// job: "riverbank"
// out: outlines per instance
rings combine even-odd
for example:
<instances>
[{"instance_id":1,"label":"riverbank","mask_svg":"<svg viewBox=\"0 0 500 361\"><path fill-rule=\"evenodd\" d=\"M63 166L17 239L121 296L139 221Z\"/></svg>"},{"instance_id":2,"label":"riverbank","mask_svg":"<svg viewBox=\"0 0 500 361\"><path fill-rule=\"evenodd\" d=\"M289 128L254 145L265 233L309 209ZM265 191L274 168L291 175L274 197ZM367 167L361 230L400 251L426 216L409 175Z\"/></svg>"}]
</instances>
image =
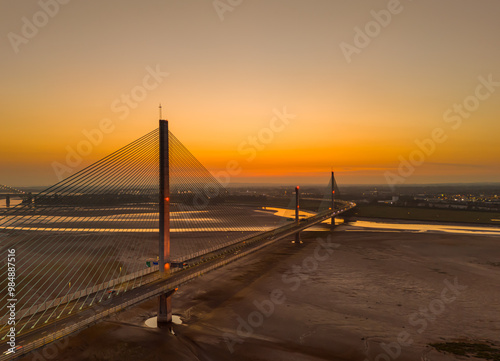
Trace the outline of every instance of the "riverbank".
<instances>
[{"instance_id":1,"label":"riverbank","mask_svg":"<svg viewBox=\"0 0 500 361\"><path fill-rule=\"evenodd\" d=\"M462 224L447 222L434 222L390 219L390 220L379 218L357 217L352 217L346 223L345 220L338 221L344 231L368 231L375 232L379 231L384 232L412 232L451 233L461 235L471 234L478 235L487 235L496 237L500 237L500 227L498 226L483 224Z\"/></svg>"},{"instance_id":2,"label":"riverbank","mask_svg":"<svg viewBox=\"0 0 500 361\"><path fill-rule=\"evenodd\" d=\"M356 208L349 214L354 217L391 219L397 220L435 222L446 222L464 224L488 224L500 226L500 212L488 212L461 210L430 208L404 207L387 205L366 205L358 204Z\"/></svg>"}]
</instances>

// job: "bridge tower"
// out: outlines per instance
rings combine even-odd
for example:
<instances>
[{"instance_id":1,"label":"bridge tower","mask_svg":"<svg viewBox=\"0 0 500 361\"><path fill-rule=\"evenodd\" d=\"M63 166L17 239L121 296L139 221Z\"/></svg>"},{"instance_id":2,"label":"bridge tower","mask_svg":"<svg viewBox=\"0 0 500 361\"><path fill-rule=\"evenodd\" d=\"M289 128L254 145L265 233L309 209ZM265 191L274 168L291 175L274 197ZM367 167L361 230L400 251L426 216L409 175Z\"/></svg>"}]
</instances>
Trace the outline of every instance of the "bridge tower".
<instances>
[{"instance_id":1,"label":"bridge tower","mask_svg":"<svg viewBox=\"0 0 500 361\"><path fill-rule=\"evenodd\" d=\"M331 175L331 207L333 213L335 209L335 180L334 173L332 170ZM331 222L331 228L334 228L335 226L335 216L332 215Z\"/></svg>"},{"instance_id":2,"label":"bridge tower","mask_svg":"<svg viewBox=\"0 0 500 361\"><path fill-rule=\"evenodd\" d=\"M299 187L298 185L295 189L296 198L295 217L295 223L298 224L299 224L299 213L300 207L299 202L300 204L299 197ZM302 243L301 239L300 238L300 232L297 232L295 235L295 243L298 244Z\"/></svg>"},{"instance_id":3,"label":"bridge tower","mask_svg":"<svg viewBox=\"0 0 500 361\"><path fill-rule=\"evenodd\" d=\"M159 145L160 159L159 202L159 269L160 277L167 277L170 272L170 195L169 172L169 140L168 121L159 119ZM158 328L169 324L172 320L172 316L171 293L159 295L159 303L157 320Z\"/></svg>"}]
</instances>

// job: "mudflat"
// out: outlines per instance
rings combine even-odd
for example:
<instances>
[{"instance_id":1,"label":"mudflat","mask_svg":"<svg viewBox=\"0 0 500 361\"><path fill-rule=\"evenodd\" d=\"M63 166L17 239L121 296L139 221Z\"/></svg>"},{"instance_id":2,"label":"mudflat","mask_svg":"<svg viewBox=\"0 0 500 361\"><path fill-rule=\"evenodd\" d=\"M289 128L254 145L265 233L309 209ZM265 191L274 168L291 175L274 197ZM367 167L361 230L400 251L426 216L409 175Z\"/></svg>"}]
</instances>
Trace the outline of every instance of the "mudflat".
<instances>
[{"instance_id":1,"label":"mudflat","mask_svg":"<svg viewBox=\"0 0 500 361\"><path fill-rule=\"evenodd\" d=\"M335 231L303 232L303 244L297 245L283 240L227 266L209 273L181 287L173 298L174 314L181 316L183 324L167 329L148 328L144 322L156 315L156 301L150 301L115 315L105 321L26 356L22 360L270 360L439 360L472 359L438 351L429 344L449 342L489 343L495 347L500 346L500 240L496 236L461 235L438 233L378 232L351 232L339 226Z\"/></svg>"}]
</instances>

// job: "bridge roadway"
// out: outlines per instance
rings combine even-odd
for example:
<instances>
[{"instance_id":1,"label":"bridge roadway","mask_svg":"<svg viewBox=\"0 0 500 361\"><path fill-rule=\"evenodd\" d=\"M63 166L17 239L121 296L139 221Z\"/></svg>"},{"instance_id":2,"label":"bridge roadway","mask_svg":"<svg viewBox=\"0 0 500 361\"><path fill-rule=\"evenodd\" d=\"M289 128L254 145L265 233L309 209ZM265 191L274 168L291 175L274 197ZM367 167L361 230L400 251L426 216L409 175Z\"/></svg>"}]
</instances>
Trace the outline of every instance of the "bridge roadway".
<instances>
[{"instance_id":1,"label":"bridge roadway","mask_svg":"<svg viewBox=\"0 0 500 361\"><path fill-rule=\"evenodd\" d=\"M16 344L18 348L15 354L5 354L9 347L6 338L0 341L0 361L14 359L68 335L78 332L102 320L112 314L131 307L156 297L163 293L172 292L181 285L210 271L220 267L279 240L293 235L355 207L353 202L335 201L339 207L333 211L329 210L303 220L298 223L288 224L271 231L265 232L235 244L186 262L191 266L178 271L163 279L158 278L146 284L122 293L116 294L100 302L87 307L80 311L61 315L54 320L46 323L45 319L49 318L52 313L49 309L42 318L36 322L20 323L16 324L16 330L28 330L16 336ZM64 309L71 310L77 301L73 301ZM96 298L100 298L100 293Z\"/></svg>"}]
</instances>

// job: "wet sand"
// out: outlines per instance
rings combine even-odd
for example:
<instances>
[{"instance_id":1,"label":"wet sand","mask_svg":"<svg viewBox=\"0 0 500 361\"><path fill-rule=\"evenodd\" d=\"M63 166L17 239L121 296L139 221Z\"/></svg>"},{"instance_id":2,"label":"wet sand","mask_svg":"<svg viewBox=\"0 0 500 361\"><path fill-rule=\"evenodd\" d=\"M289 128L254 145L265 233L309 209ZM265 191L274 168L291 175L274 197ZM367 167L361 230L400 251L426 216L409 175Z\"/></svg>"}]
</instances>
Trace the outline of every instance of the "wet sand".
<instances>
[{"instance_id":1,"label":"wet sand","mask_svg":"<svg viewBox=\"0 0 500 361\"><path fill-rule=\"evenodd\" d=\"M156 315L156 301L151 301L116 315L106 321L22 358L26 360L305 360L445 360L466 359L435 351L428 343L459 340L478 341L489 340L500 346L500 292L498 286L500 275L499 237L428 233L381 232L344 232L340 226L328 239L329 232L304 232L304 245L295 245L284 240L182 286L173 298L174 313L181 316L183 325L173 325L173 331L147 328L144 321Z\"/></svg>"}]
</instances>

